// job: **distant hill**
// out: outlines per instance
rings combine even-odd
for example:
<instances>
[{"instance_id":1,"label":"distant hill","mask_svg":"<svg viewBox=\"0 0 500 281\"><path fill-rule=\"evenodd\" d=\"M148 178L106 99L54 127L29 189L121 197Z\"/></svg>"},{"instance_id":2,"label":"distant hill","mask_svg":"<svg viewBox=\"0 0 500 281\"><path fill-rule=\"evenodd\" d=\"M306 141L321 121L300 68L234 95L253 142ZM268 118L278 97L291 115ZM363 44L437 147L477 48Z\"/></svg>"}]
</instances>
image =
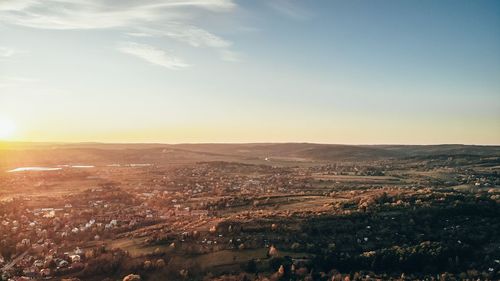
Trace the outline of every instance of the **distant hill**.
<instances>
[{"instance_id":1,"label":"distant hill","mask_svg":"<svg viewBox=\"0 0 500 281\"><path fill-rule=\"evenodd\" d=\"M500 156L500 146L492 146L470 145L448 144L441 145L387 145L375 146L385 150L397 153L401 157L411 157L415 158L424 157L449 156L479 156L483 157L494 156Z\"/></svg>"},{"instance_id":2,"label":"distant hill","mask_svg":"<svg viewBox=\"0 0 500 281\"><path fill-rule=\"evenodd\" d=\"M259 143L237 144L121 144L81 143L64 144L57 143L9 143L0 145L0 166L11 167L30 165L90 164L97 165L115 163L154 163L158 164L181 163L201 161L228 161L251 160L270 158L279 159L285 161L325 161L329 162L344 161L356 161L379 160L413 158L425 158L441 156L479 156L484 157L493 156L500 157L500 146L450 145L347 145L303 143Z\"/></svg>"},{"instance_id":3,"label":"distant hill","mask_svg":"<svg viewBox=\"0 0 500 281\"><path fill-rule=\"evenodd\" d=\"M257 144L185 144L173 145L173 147L193 151L213 152L222 154L239 155L252 155L262 157L277 157L304 158L314 160L326 160L330 161L353 160L382 159L416 157L424 157L436 155L446 155L450 156L459 155L486 156L500 156L500 146L455 145L457 144L447 145L350 145L328 144L300 143L261 143Z\"/></svg>"},{"instance_id":4,"label":"distant hill","mask_svg":"<svg viewBox=\"0 0 500 281\"><path fill-rule=\"evenodd\" d=\"M224 154L247 156L268 157L291 158L302 158L310 160L328 160L332 161L364 159L383 158L398 157L398 153L381 148L360 146L328 144L300 143L271 143L267 144L187 144L175 145L174 147L182 148L186 150L197 151L209 151Z\"/></svg>"}]
</instances>

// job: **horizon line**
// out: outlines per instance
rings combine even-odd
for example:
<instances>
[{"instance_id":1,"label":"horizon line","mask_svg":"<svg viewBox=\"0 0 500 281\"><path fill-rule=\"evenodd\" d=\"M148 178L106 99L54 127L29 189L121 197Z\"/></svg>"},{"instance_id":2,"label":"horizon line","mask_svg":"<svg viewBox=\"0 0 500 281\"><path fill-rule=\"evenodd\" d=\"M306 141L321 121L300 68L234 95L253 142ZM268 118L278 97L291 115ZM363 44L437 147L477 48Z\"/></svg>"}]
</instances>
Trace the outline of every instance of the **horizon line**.
<instances>
[{"instance_id":1,"label":"horizon line","mask_svg":"<svg viewBox=\"0 0 500 281\"><path fill-rule=\"evenodd\" d=\"M357 146L451 146L455 145L460 146L500 146L500 144L483 144L475 143L477 144L455 143L427 143L423 144L409 143L358 143L351 144L347 143L330 143L316 142L298 141L254 142L180 142L176 143L162 142L117 142L95 141L12 141L0 140L0 144L31 144L48 145L52 144L61 145L96 144L97 145L202 145L239 145L252 144L256 145L261 144L304 144L327 145Z\"/></svg>"}]
</instances>

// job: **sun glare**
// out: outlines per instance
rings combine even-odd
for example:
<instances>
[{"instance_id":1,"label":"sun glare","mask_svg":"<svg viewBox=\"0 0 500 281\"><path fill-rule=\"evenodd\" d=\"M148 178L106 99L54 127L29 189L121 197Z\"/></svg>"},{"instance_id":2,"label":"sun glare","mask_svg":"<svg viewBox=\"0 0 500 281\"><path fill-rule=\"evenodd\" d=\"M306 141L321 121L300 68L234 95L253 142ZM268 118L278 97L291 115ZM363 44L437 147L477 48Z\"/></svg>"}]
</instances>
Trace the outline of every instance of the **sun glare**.
<instances>
[{"instance_id":1,"label":"sun glare","mask_svg":"<svg viewBox=\"0 0 500 281\"><path fill-rule=\"evenodd\" d=\"M11 120L1 119L0 120L0 139L8 139L12 137L14 133L16 128L15 124Z\"/></svg>"}]
</instances>

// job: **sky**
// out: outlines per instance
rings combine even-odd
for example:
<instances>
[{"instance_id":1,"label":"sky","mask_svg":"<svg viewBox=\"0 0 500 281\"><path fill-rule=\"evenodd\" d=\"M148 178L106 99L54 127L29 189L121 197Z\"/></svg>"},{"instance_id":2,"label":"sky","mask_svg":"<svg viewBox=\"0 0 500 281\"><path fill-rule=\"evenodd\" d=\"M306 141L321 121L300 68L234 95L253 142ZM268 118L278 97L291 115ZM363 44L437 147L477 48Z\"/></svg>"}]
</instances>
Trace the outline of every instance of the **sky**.
<instances>
[{"instance_id":1,"label":"sky","mask_svg":"<svg viewBox=\"0 0 500 281\"><path fill-rule=\"evenodd\" d=\"M0 0L0 139L18 141L96 142L303 142L361 144L429 144L452 143L475 144L500 144L500 1L439 0L400 1L394 0L240 1L220 0Z\"/></svg>"}]
</instances>

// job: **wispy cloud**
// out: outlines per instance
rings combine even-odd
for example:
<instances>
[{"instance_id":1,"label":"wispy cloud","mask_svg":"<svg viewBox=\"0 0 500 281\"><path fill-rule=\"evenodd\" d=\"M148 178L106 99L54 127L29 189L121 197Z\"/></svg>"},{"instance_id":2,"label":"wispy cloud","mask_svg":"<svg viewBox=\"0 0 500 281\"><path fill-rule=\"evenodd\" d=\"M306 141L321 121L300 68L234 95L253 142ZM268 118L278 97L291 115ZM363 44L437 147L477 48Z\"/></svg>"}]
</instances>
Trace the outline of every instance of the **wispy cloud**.
<instances>
[{"instance_id":1,"label":"wispy cloud","mask_svg":"<svg viewBox=\"0 0 500 281\"><path fill-rule=\"evenodd\" d=\"M135 56L144 60L150 63L162 66L171 69L178 69L190 66L181 59L171 55L164 51L155 47L149 45L132 42L120 43L117 49L121 52L127 54Z\"/></svg>"},{"instance_id":2,"label":"wispy cloud","mask_svg":"<svg viewBox=\"0 0 500 281\"><path fill-rule=\"evenodd\" d=\"M311 19L312 15L310 11L299 5L298 1L288 0L276 0L272 1L267 1L267 5L279 13L295 20L306 20Z\"/></svg>"},{"instance_id":3,"label":"wispy cloud","mask_svg":"<svg viewBox=\"0 0 500 281\"><path fill-rule=\"evenodd\" d=\"M125 27L130 29L135 25L143 26L152 23L188 19L190 15L190 9L203 10L214 12L228 12L236 5L230 0L194 0L190 1L176 0L113 1L85 0L8 0L0 2L1 21L12 24L35 28L52 29L96 29Z\"/></svg>"},{"instance_id":4,"label":"wispy cloud","mask_svg":"<svg viewBox=\"0 0 500 281\"><path fill-rule=\"evenodd\" d=\"M17 11L25 9L32 5L36 4L36 0L16 0L18 1L13 0L11 1L8 0L4 1L0 1L0 11Z\"/></svg>"},{"instance_id":5,"label":"wispy cloud","mask_svg":"<svg viewBox=\"0 0 500 281\"><path fill-rule=\"evenodd\" d=\"M15 51L11 48L5 47L0 46L0 57L9 57L13 55L14 55Z\"/></svg>"},{"instance_id":6,"label":"wispy cloud","mask_svg":"<svg viewBox=\"0 0 500 281\"><path fill-rule=\"evenodd\" d=\"M24 53L24 52L17 50L13 48L4 46L0 46L0 58L5 58L14 56L19 54Z\"/></svg>"},{"instance_id":7,"label":"wispy cloud","mask_svg":"<svg viewBox=\"0 0 500 281\"><path fill-rule=\"evenodd\" d=\"M238 62L242 61L242 55L239 53L235 52L231 50L221 50L220 53L221 57L224 61L233 62Z\"/></svg>"},{"instance_id":8,"label":"wispy cloud","mask_svg":"<svg viewBox=\"0 0 500 281\"><path fill-rule=\"evenodd\" d=\"M229 51L233 43L193 23L193 17L202 13L226 13L232 11L237 5L231 0L148 0L134 1L124 0L120 1L104 0L10 0L0 2L0 22L8 24L40 29L69 30L113 29L128 35L139 37L164 37L199 48L212 48L218 50L222 57L220 50Z\"/></svg>"},{"instance_id":9,"label":"wispy cloud","mask_svg":"<svg viewBox=\"0 0 500 281\"><path fill-rule=\"evenodd\" d=\"M194 47L229 48L232 43L220 37L201 28L191 25L180 23L168 23L156 28L143 28L139 27L140 32L136 33L129 33L128 35L140 37L168 37L190 45Z\"/></svg>"}]
</instances>

